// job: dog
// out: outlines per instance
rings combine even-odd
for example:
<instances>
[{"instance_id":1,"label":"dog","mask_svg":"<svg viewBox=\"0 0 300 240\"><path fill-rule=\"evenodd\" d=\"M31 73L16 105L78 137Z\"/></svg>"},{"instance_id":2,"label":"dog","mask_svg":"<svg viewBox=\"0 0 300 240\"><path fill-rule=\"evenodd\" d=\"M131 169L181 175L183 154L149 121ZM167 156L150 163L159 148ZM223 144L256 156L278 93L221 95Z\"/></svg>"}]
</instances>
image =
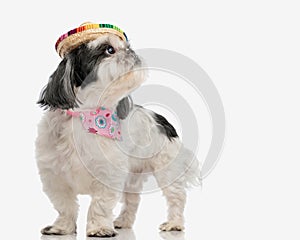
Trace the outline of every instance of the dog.
<instances>
[{"instance_id":1,"label":"dog","mask_svg":"<svg viewBox=\"0 0 300 240\"><path fill-rule=\"evenodd\" d=\"M159 227L163 231L180 231L184 229L184 218L183 214L186 201L186 188L190 185L198 185L201 181L199 164L193 153L184 147L180 140L174 127L162 116L141 106L133 104L130 94L144 82L147 76L146 66L143 60L132 49L126 40L113 32L109 31L100 34L88 41L75 44L68 52L60 54L63 58L54 73L50 76L49 81L41 93L38 104L46 110L38 127L38 136L36 140L36 152L37 164L44 191L59 214L57 218L53 224L42 229L41 233L47 235L58 235L75 234L78 209L77 196L81 194L91 195L91 202L88 212L86 231L87 236L102 237L114 237L117 233L116 228L131 228L134 223L144 182L149 175L153 175L167 200L168 206L168 220ZM124 203L120 215L114 220L113 215L113 210L120 199Z\"/></svg>"}]
</instances>

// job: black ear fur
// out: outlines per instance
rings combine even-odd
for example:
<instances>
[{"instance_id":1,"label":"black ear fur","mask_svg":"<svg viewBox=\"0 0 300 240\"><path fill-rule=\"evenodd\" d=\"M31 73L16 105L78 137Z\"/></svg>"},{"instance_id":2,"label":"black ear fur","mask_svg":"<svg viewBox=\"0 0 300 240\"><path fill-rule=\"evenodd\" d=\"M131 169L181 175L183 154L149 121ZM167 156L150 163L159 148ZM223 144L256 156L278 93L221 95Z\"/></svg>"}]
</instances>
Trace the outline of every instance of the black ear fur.
<instances>
[{"instance_id":1,"label":"black ear fur","mask_svg":"<svg viewBox=\"0 0 300 240\"><path fill-rule=\"evenodd\" d=\"M116 109L117 110L117 114L120 119L125 119L128 115L132 109L133 108L133 104L131 96L128 96L126 97L119 101L119 102Z\"/></svg>"},{"instance_id":2,"label":"black ear fur","mask_svg":"<svg viewBox=\"0 0 300 240\"><path fill-rule=\"evenodd\" d=\"M77 106L75 93L74 88L75 83L74 80L74 72L73 65L71 59L64 58L60 63L56 71L50 76L48 84L44 88L41 93L38 103L41 107L45 107L45 109L49 108L53 110L58 108L62 109L66 109L73 108Z\"/></svg>"}]
</instances>

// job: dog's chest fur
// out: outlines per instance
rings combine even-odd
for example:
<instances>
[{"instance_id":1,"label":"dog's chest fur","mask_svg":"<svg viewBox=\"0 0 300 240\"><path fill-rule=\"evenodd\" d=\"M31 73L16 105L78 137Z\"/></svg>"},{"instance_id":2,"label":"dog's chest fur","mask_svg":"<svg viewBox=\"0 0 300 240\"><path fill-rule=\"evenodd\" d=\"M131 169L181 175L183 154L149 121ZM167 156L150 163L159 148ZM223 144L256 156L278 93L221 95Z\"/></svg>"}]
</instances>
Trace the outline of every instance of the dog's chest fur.
<instances>
[{"instance_id":1,"label":"dog's chest fur","mask_svg":"<svg viewBox=\"0 0 300 240\"><path fill-rule=\"evenodd\" d=\"M58 111L52 112L50 111L45 114L38 127L38 137L36 142L37 148L36 154L37 154L38 163L40 174L45 174L43 173L49 172L48 174L55 175L60 178L67 182L71 185L75 186L76 177L75 176L77 172L80 175L84 175L84 172L79 163L78 158L74 157L76 154L76 150L72 139L71 130L71 123L63 114Z\"/></svg>"}]
</instances>

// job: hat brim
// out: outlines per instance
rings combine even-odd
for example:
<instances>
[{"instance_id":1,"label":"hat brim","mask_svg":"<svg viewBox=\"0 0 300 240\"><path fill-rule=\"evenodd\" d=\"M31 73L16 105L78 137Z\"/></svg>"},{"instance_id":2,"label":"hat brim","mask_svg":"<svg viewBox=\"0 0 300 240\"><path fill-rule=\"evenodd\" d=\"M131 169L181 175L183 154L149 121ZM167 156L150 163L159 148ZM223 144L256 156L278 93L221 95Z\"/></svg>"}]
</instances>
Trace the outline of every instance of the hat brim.
<instances>
[{"instance_id":1,"label":"hat brim","mask_svg":"<svg viewBox=\"0 0 300 240\"><path fill-rule=\"evenodd\" d=\"M59 56L63 58L65 55L82 44L96 39L100 36L105 33L109 33L114 34L120 37L123 41L127 41L127 37L125 33L117 27L113 25L105 24L88 24L75 29L74 29L63 35L58 39L55 46Z\"/></svg>"}]
</instances>

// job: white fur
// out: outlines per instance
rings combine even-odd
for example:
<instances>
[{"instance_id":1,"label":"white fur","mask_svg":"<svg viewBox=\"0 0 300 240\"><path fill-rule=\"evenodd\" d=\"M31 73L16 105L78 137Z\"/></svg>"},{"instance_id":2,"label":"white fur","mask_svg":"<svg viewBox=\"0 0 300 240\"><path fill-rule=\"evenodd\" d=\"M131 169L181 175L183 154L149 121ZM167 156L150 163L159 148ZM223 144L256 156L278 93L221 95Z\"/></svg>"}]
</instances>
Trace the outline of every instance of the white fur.
<instances>
[{"instance_id":1,"label":"white fur","mask_svg":"<svg viewBox=\"0 0 300 240\"><path fill-rule=\"evenodd\" d=\"M190 151L184 148L178 138L171 141L157 128L151 111L135 106L127 118L121 122L123 141L119 142L105 137L88 133L84 130L79 119L68 116L61 110L50 111L46 112L38 127L38 137L36 141L36 157L43 188L59 215L55 222L41 231L45 234L70 234L75 233L78 207L76 195L83 194L91 195L92 199L88 214L87 225L87 235L98 236L112 236L116 233L113 227L124 228L130 228L133 224L140 199L145 173L153 173L167 200L169 209L167 222L161 225L160 230L184 230L183 212L186 199L185 188L190 184L197 184L200 180L200 173L197 160L193 161L195 157ZM145 80L145 72L127 68L128 62L120 62L116 56L105 63L101 63L97 73L100 80L89 84L83 89L76 89L77 98L82 102L77 110L95 108L101 105L114 109L118 101L135 89ZM104 37L113 39L113 43L121 50L127 46L113 35L105 36L91 43L89 47L94 47L103 42ZM112 211L122 195L122 189L124 206L119 217L114 222Z\"/></svg>"}]
</instances>

